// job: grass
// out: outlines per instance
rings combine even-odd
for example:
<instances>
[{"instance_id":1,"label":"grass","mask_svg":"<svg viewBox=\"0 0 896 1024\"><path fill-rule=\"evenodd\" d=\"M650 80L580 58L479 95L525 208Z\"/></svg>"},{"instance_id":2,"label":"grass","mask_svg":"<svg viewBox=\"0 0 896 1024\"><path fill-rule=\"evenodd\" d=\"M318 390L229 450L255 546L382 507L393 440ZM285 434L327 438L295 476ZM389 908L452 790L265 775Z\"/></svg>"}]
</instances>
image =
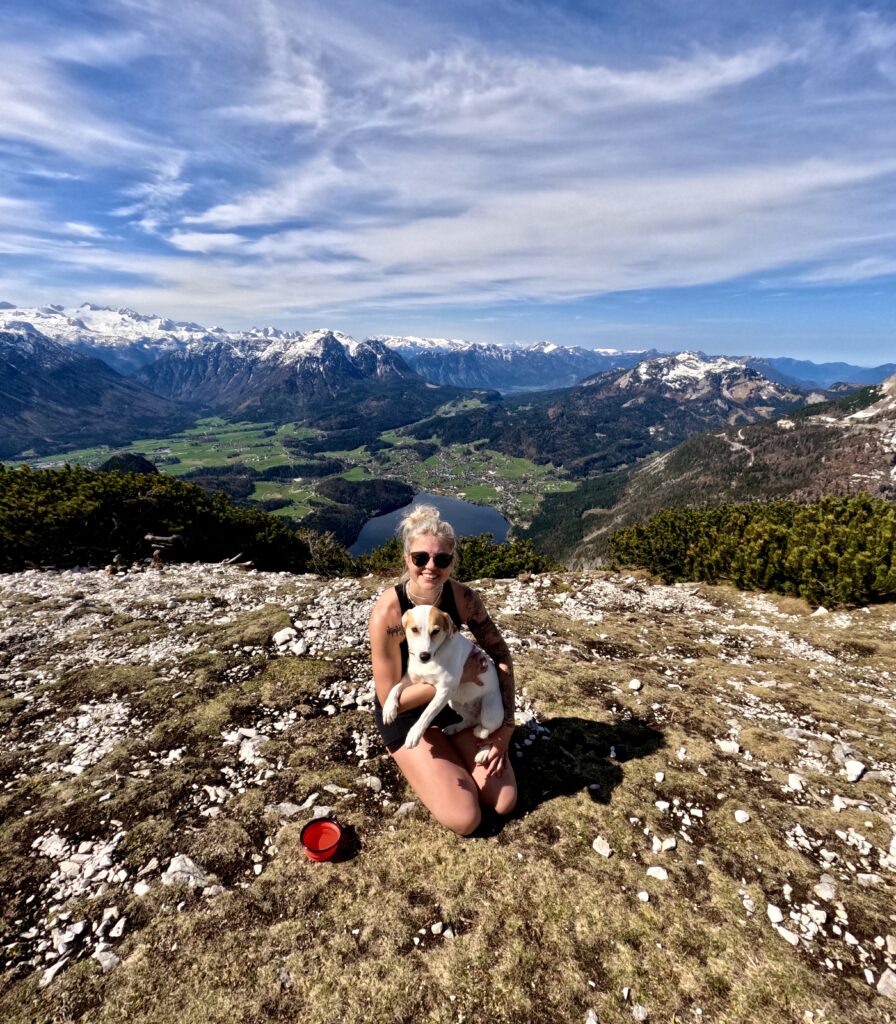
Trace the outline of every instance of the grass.
<instances>
[{"instance_id":1,"label":"grass","mask_svg":"<svg viewBox=\"0 0 896 1024\"><path fill-rule=\"evenodd\" d=\"M735 1024L877 1023L896 1018L896 1007L874 993L861 972L885 968L874 938L893 933L893 872L840 837L858 834L885 852L891 839L893 742L894 605L815 618L800 601L743 594L723 587L655 588L644 577L554 575L525 585L502 581L482 588L486 602L514 647L517 675L541 728L519 730L520 807L492 838L463 840L438 828L425 812L399 819L392 812L412 796L389 758L374 749L370 764L359 765L352 734L371 734L370 713L351 707L328 714L324 695L367 679L366 654L332 644L321 656L270 658L270 636L293 618L305 619L333 583L236 614L223 602L214 616L202 613L216 593L185 585L178 596L183 623L165 634L182 647L175 676L162 664L149 669L139 654L177 576L171 574L128 615L106 606L102 625L76 623L84 649L102 636L109 658L55 673L54 617L65 614L66 601L36 600L13 581L3 594L7 613L27 622L37 609L48 626L45 650L23 651L16 671L47 677L31 700L1 691L0 920L9 966L0 982L0 1019L11 1024L258 1021L494 1021L524 1024L583 1019L590 1008L604 1024L629 1024L633 1001L648 1006L651 1021ZM16 959L12 943L35 914L27 896L46 892L51 865L30 844L50 828L79 841L116 831L126 831L114 859L132 873L129 884L102 895L69 900L71 912L93 921L114 904L128 923L114 950L123 962L107 975L91 958L72 963L44 990L36 988L40 972ZM78 777L42 773L40 764L71 752L44 744L54 721L112 698L127 701L137 726ZM315 865L300 854L298 836L305 814L287 822L266 808L281 801L300 803L313 791L333 806L354 837L342 861ZM153 884L143 897L132 893L133 877L155 855L165 864L176 852L189 853L227 888L215 898ZM764 907L798 908L812 901L830 915L822 936L795 949L772 929ZM783 731L796 726L847 740L870 771L858 784L846 783L827 740L789 739ZM264 731L267 777L239 761L239 745L224 745L221 734L242 727ZM833 855L838 900L849 923L833 932L835 906L814 898L823 848ZM202 786L239 776L245 785L212 818L201 816ZM370 771L382 778L385 805L357 781ZM727 755L715 743L734 729L741 750ZM614 855L605 860L590 848L596 835L607 838ZM808 851L787 843L799 823L812 845ZM836 792L862 801L837 812L831 801ZM879 871L882 883L862 887L857 871ZM675 849L654 853L653 839L677 839ZM785 786L794 770L805 778L801 794ZM646 876L651 864L667 868L665 882ZM329 796L325 785L344 786L351 796ZM360 597L379 583L350 583ZM438 923L453 930L453 939L432 933ZM745 826L733 818L741 808L752 816ZM504 604L527 597L514 612Z\"/></svg>"}]
</instances>

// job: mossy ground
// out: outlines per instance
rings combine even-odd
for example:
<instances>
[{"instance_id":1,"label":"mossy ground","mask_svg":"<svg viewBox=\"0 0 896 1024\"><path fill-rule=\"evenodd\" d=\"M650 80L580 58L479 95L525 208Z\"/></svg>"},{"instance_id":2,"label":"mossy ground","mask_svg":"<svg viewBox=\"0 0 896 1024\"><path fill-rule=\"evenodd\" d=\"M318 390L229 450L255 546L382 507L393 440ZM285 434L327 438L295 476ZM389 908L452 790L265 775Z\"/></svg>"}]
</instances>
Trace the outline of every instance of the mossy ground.
<instances>
[{"instance_id":1,"label":"mossy ground","mask_svg":"<svg viewBox=\"0 0 896 1024\"><path fill-rule=\"evenodd\" d=\"M53 865L30 851L34 838L52 828L75 840L108 835L120 824L125 833L115 858L134 875L150 860L185 852L216 874L227 890L212 898L155 883L144 897L125 889L72 904L74 913L94 918L113 902L129 922L115 952L123 961L107 975L93 958L75 962L41 991L38 970L23 962L8 968L0 984L0 1020L11 1022L171 1023L481 1021L527 1024L583 1020L591 1007L603 1024L628 1024L633 1001L648 1007L651 1022L878 1024L896 1011L862 976L868 964L878 977L885 964L874 937L893 934L893 873L871 888L855 883L862 856L836 834L851 829L883 851L890 844L893 764L894 607L851 613L846 624L812 616L801 602L743 595L724 588L678 588L682 603L649 606L647 581L626 583L626 602L604 607L589 625L560 609L565 599L583 600L581 580L555 576L538 602L511 614L497 611L504 598L483 594L517 650L517 674L541 729L520 730L520 803L516 814L489 838L461 839L438 828L425 812L399 819L393 810L412 795L384 753L360 766L351 737L371 731L369 712L351 708L326 714L320 692L351 673L350 655L271 659L269 636L286 622L275 605L189 632L203 641L182 660L189 682L119 664L84 667L53 682L44 697L46 722L90 699L125 698L142 725L77 777L46 776L21 742L37 725L12 691L0 694L9 748L0 760L1 930L11 944L29 921L28 895L41 890ZM839 897L867 961L829 927L817 941L793 948L770 927L765 905L796 906L811 900L822 870L816 857L787 844L796 823L834 854ZM260 751L272 773L224 803L217 818L201 817L197 792L239 768L238 747L222 743L222 732L276 721L285 724ZM287 823L268 807L282 801L302 802L311 791L333 805L351 837L341 859L319 865L304 858L298 840L304 814ZM847 784L828 740L787 739L785 727L847 739L871 777ZM386 804L357 782L367 772L382 778ZM607 838L614 855L605 860L590 848L597 834ZM741 750L727 755L714 741L735 734ZM835 792L860 801L838 813L831 804ZM674 850L654 853L653 838L677 838ZM801 793L785 785L794 770L806 780ZM651 864L667 868L665 882L645 875ZM327 783L347 788L350 796L326 796ZM452 939L431 932L438 922L453 930ZM184 753L169 764L159 757L176 747ZM745 826L733 818L737 808L750 812Z\"/></svg>"}]
</instances>

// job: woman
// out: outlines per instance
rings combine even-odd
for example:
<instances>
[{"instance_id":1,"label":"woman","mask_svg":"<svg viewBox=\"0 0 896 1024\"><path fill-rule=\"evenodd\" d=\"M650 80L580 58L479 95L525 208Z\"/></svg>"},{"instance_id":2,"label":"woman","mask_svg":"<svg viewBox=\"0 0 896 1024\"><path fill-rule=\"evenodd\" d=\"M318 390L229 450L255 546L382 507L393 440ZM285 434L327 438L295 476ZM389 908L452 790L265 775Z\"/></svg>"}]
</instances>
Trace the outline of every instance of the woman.
<instances>
[{"instance_id":1,"label":"woman","mask_svg":"<svg viewBox=\"0 0 896 1024\"><path fill-rule=\"evenodd\" d=\"M506 644L485 609L477 593L450 578L456 551L455 532L432 505L415 506L398 528L403 544L406 572L402 583L383 592L374 606L369 623L375 691L375 712L377 724L386 746L416 794L441 824L463 836L474 832L481 822L480 801L503 815L511 813L517 798L516 780L507 752L514 725L514 689L512 661ZM400 618L409 607L426 604L437 606L452 618L457 626L466 625L497 667L505 713L504 723L485 740L477 740L469 728L448 738L440 727L459 720L449 707L442 711L416 747L408 750L402 742L436 690L426 683L412 683L401 692L398 718L389 727L383 724L382 708L392 688L407 670L408 653ZM485 665L482 653L474 650L467 662L461 679L466 682L476 679ZM485 746L491 748L485 764L475 764L476 754Z\"/></svg>"}]
</instances>

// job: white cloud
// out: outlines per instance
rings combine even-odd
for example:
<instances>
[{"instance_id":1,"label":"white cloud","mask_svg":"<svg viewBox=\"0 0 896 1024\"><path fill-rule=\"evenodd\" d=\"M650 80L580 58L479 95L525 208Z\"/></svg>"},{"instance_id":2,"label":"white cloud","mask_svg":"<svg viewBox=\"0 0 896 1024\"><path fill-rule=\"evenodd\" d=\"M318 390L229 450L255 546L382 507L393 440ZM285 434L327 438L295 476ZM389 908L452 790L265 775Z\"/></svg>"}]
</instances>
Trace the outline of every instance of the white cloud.
<instances>
[{"instance_id":1,"label":"white cloud","mask_svg":"<svg viewBox=\"0 0 896 1024\"><path fill-rule=\"evenodd\" d=\"M70 234L88 238L98 238L102 237L102 231L94 226L89 224L78 222L70 222L63 224L63 229Z\"/></svg>"},{"instance_id":2,"label":"white cloud","mask_svg":"<svg viewBox=\"0 0 896 1024\"><path fill-rule=\"evenodd\" d=\"M896 276L896 256L870 256L853 260L831 263L799 275L798 281L813 284L852 284L884 276Z\"/></svg>"},{"instance_id":3,"label":"white cloud","mask_svg":"<svg viewBox=\"0 0 896 1024\"><path fill-rule=\"evenodd\" d=\"M221 252L231 250L241 245L245 240L243 236L233 233L209 233L174 231L168 237L168 241L176 247L182 250L191 252L208 253Z\"/></svg>"}]
</instances>

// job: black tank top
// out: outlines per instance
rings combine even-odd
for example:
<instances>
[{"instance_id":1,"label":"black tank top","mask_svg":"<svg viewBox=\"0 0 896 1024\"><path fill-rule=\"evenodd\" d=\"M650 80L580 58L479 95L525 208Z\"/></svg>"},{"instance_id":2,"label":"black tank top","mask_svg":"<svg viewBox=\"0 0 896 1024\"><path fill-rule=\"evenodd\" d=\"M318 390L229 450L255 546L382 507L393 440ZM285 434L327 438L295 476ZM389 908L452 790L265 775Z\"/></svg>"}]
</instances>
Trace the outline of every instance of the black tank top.
<instances>
[{"instance_id":1,"label":"black tank top","mask_svg":"<svg viewBox=\"0 0 896 1024\"><path fill-rule=\"evenodd\" d=\"M435 607L448 614L459 630L463 624L456 603L452 582L448 581L444 586L438 602ZM407 594L405 582L394 586L399 601L400 609L402 615L414 606ZM403 677L407 669L409 658L407 642L403 640L400 645L401 657L401 672Z\"/></svg>"}]
</instances>

